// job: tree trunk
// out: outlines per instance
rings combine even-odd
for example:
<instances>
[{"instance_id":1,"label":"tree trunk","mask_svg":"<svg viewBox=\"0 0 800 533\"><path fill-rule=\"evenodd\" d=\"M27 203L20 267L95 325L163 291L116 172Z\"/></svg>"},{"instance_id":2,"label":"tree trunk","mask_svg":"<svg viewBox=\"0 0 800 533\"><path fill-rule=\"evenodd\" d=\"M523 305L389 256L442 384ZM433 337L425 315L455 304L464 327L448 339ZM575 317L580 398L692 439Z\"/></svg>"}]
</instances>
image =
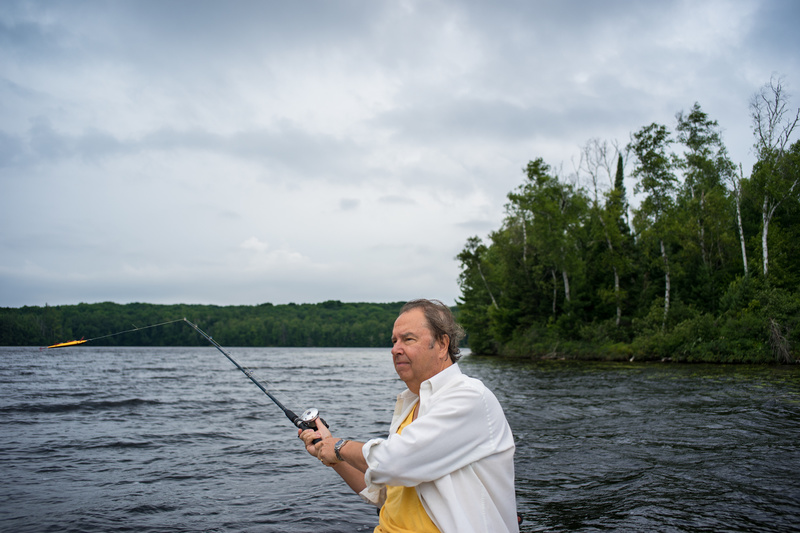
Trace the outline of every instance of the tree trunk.
<instances>
[{"instance_id":1,"label":"tree trunk","mask_svg":"<svg viewBox=\"0 0 800 533\"><path fill-rule=\"evenodd\" d=\"M554 269L551 269L551 272L553 280L553 299L552 308L553 316L557 315L556 314L557 294L557 279L556 274Z\"/></svg>"},{"instance_id":2,"label":"tree trunk","mask_svg":"<svg viewBox=\"0 0 800 533\"><path fill-rule=\"evenodd\" d=\"M567 302L571 301L570 294L570 290L568 274L566 270L562 270L562 276L564 284L565 299Z\"/></svg>"},{"instance_id":3,"label":"tree trunk","mask_svg":"<svg viewBox=\"0 0 800 533\"><path fill-rule=\"evenodd\" d=\"M496 301L485 277L482 271L479 260L477 264L479 273L484 283L486 289L490 297L495 308L498 309L498 306Z\"/></svg>"},{"instance_id":4,"label":"tree trunk","mask_svg":"<svg viewBox=\"0 0 800 533\"><path fill-rule=\"evenodd\" d=\"M528 243L526 226L527 226L525 217L520 217L522 222L523 242L523 264L527 269L527 249Z\"/></svg>"},{"instance_id":5,"label":"tree trunk","mask_svg":"<svg viewBox=\"0 0 800 533\"><path fill-rule=\"evenodd\" d=\"M615 265L613 268L614 273L615 285L616 313L616 326L619 327L621 320L621 308L620 287L618 271Z\"/></svg>"},{"instance_id":6,"label":"tree trunk","mask_svg":"<svg viewBox=\"0 0 800 533\"><path fill-rule=\"evenodd\" d=\"M700 196L700 217L698 218L699 234L699 238L702 258L704 266L708 267L709 263L709 254L706 248L705 235L705 231L703 217L703 213L705 205L705 191L701 191Z\"/></svg>"},{"instance_id":7,"label":"tree trunk","mask_svg":"<svg viewBox=\"0 0 800 533\"><path fill-rule=\"evenodd\" d=\"M762 223L763 227L762 236L762 247L763 269L764 278L767 278L768 272L768 229L771 219L779 206L793 191L795 187L800 182L800 178L797 178L788 189L785 195L780 199L773 201L772 205L769 204L769 196L765 195L762 210Z\"/></svg>"},{"instance_id":8,"label":"tree trunk","mask_svg":"<svg viewBox=\"0 0 800 533\"><path fill-rule=\"evenodd\" d=\"M766 279L768 275L768 231L770 219L771 218L768 207L768 196L765 195L762 210L762 265L764 278Z\"/></svg>"},{"instance_id":9,"label":"tree trunk","mask_svg":"<svg viewBox=\"0 0 800 533\"><path fill-rule=\"evenodd\" d=\"M616 265L611 268L613 268L615 283L616 318L616 326L620 326L621 316L621 307L620 288L618 271ZM604 230L604 234L608 248L612 256L612 261L616 259L613 245L611 241L606 223L601 214L598 217Z\"/></svg>"},{"instance_id":10,"label":"tree trunk","mask_svg":"<svg viewBox=\"0 0 800 533\"><path fill-rule=\"evenodd\" d=\"M741 211L741 182L744 178L741 162L739 165L740 175L740 179L738 182L734 174L731 180L734 191L734 195L737 219L744 272L746 278L748 275L748 265L746 249L746 243L743 229L743 225Z\"/></svg>"},{"instance_id":11,"label":"tree trunk","mask_svg":"<svg viewBox=\"0 0 800 533\"><path fill-rule=\"evenodd\" d=\"M748 275L748 266L746 250L745 237L744 238L742 219L740 204L740 199L737 195L735 200L738 226L740 237L740 241L744 273L745 277L749 276Z\"/></svg>"},{"instance_id":12,"label":"tree trunk","mask_svg":"<svg viewBox=\"0 0 800 533\"><path fill-rule=\"evenodd\" d=\"M664 263L665 277L665 286L664 309L662 325L662 332L665 331L670 302L670 272L668 259L665 245L662 238L660 242L662 257Z\"/></svg>"}]
</instances>

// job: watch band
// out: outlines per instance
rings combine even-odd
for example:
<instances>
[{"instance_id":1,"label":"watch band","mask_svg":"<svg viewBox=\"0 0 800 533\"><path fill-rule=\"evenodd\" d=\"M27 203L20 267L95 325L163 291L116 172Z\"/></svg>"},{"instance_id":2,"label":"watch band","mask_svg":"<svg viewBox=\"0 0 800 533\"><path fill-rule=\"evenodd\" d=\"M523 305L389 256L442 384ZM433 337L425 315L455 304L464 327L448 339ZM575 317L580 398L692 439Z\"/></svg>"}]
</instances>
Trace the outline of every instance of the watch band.
<instances>
[{"instance_id":1,"label":"watch band","mask_svg":"<svg viewBox=\"0 0 800 533\"><path fill-rule=\"evenodd\" d=\"M334 450L336 458L340 461L344 461L344 460L341 455L340 452L343 447L350 440L343 439L339 439L341 440L337 441L334 447Z\"/></svg>"}]
</instances>

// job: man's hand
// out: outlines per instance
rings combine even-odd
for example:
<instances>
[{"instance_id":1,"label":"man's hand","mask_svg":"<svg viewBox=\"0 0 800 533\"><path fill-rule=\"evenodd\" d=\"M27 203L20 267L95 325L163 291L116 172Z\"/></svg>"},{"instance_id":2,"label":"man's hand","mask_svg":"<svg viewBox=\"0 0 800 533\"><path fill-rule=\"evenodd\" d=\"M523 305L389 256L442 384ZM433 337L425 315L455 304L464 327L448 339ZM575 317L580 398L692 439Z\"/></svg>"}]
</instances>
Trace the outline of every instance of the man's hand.
<instances>
[{"instance_id":1,"label":"man's hand","mask_svg":"<svg viewBox=\"0 0 800 533\"><path fill-rule=\"evenodd\" d=\"M336 441L326 426L322 423L318 421L317 426L317 430L300 430L298 434L305 444L307 452L311 455L318 458L321 462L327 466L332 466L340 462L335 455L334 446ZM315 444L312 442L317 439L322 439Z\"/></svg>"}]
</instances>

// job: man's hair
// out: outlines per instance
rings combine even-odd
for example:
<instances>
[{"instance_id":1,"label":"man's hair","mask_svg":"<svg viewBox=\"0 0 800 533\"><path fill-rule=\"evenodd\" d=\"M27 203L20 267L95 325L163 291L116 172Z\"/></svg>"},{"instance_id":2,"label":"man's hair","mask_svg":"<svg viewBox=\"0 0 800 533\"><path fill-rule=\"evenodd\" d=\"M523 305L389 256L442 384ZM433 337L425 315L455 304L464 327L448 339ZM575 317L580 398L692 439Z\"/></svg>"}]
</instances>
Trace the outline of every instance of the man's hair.
<instances>
[{"instance_id":1,"label":"man's hair","mask_svg":"<svg viewBox=\"0 0 800 533\"><path fill-rule=\"evenodd\" d=\"M422 309L429 328L434 337L434 341L444 342L445 334L449 340L448 352L452 362L457 362L460 357L460 350L459 345L465 334L464 330L456 321L450 309L439 300L419 299L407 302L401 309L400 314L404 313L417 308Z\"/></svg>"}]
</instances>

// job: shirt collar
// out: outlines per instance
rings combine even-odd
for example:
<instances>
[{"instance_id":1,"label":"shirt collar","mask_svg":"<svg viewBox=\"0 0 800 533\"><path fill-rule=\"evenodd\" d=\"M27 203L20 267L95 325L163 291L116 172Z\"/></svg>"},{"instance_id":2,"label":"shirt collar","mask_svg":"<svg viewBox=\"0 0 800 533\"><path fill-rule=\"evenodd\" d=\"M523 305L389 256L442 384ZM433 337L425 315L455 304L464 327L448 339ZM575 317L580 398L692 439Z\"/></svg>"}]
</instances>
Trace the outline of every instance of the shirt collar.
<instances>
[{"instance_id":1,"label":"shirt collar","mask_svg":"<svg viewBox=\"0 0 800 533\"><path fill-rule=\"evenodd\" d=\"M454 363L422 383L420 387L420 395L422 395L423 391L429 394L433 394L445 387L462 373L457 363Z\"/></svg>"},{"instance_id":2,"label":"shirt collar","mask_svg":"<svg viewBox=\"0 0 800 533\"><path fill-rule=\"evenodd\" d=\"M420 395L419 397L408 389L406 389L398 395L398 399L403 401L407 405L423 396L428 397L432 394L446 387L451 382L459 377L462 373L457 363L455 363L427 380L423 381L420 386Z\"/></svg>"}]
</instances>

